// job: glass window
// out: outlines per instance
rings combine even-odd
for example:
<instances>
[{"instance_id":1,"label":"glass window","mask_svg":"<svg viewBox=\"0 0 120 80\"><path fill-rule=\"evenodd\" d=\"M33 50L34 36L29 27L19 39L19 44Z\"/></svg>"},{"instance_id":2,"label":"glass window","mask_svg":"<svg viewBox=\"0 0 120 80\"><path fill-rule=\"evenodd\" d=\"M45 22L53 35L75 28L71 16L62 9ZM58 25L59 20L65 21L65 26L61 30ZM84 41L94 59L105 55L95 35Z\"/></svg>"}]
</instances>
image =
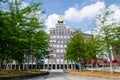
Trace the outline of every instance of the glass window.
<instances>
[{"instance_id":1,"label":"glass window","mask_svg":"<svg viewBox=\"0 0 120 80\"><path fill-rule=\"evenodd\" d=\"M68 46L64 45L65 48Z\"/></svg>"},{"instance_id":2,"label":"glass window","mask_svg":"<svg viewBox=\"0 0 120 80\"><path fill-rule=\"evenodd\" d=\"M59 36L56 37L59 38Z\"/></svg>"},{"instance_id":3,"label":"glass window","mask_svg":"<svg viewBox=\"0 0 120 80\"><path fill-rule=\"evenodd\" d=\"M56 36L53 36L54 39Z\"/></svg>"},{"instance_id":4,"label":"glass window","mask_svg":"<svg viewBox=\"0 0 120 80\"><path fill-rule=\"evenodd\" d=\"M63 37L66 39L66 36Z\"/></svg>"},{"instance_id":5,"label":"glass window","mask_svg":"<svg viewBox=\"0 0 120 80\"><path fill-rule=\"evenodd\" d=\"M55 46L58 48L59 48L59 45Z\"/></svg>"},{"instance_id":6,"label":"glass window","mask_svg":"<svg viewBox=\"0 0 120 80\"><path fill-rule=\"evenodd\" d=\"M52 42L52 40L49 41Z\"/></svg>"},{"instance_id":7,"label":"glass window","mask_svg":"<svg viewBox=\"0 0 120 80\"><path fill-rule=\"evenodd\" d=\"M52 34L52 31L50 31L50 34Z\"/></svg>"},{"instance_id":8,"label":"glass window","mask_svg":"<svg viewBox=\"0 0 120 80\"><path fill-rule=\"evenodd\" d=\"M51 40L53 36L50 36Z\"/></svg>"},{"instance_id":9,"label":"glass window","mask_svg":"<svg viewBox=\"0 0 120 80\"><path fill-rule=\"evenodd\" d=\"M61 48L63 48L63 45L60 45Z\"/></svg>"},{"instance_id":10,"label":"glass window","mask_svg":"<svg viewBox=\"0 0 120 80\"><path fill-rule=\"evenodd\" d=\"M71 36L68 36L68 40L70 37Z\"/></svg>"},{"instance_id":11,"label":"glass window","mask_svg":"<svg viewBox=\"0 0 120 80\"><path fill-rule=\"evenodd\" d=\"M62 39L61 42L62 43L63 43Z\"/></svg>"},{"instance_id":12,"label":"glass window","mask_svg":"<svg viewBox=\"0 0 120 80\"><path fill-rule=\"evenodd\" d=\"M66 43L67 42L65 38L64 43Z\"/></svg>"},{"instance_id":13,"label":"glass window","mask_svg":"<svg viewBox=\"0 0 120 80\"><path fill-rule=\"evenodd\" d=\"M63 49L61 49L62 54L63 53Z\"/></svg>"},{"instance_id":14,"label":"glass window","mask_svg":"<svg viewBox=\"0 0 120 80\"><path fill-rule=\"evenodd\" d=\"M59 34L61 34L61 31L59 31Z\"/></svg>"},{"instance_id":15,"label":"glass window","mask_svg":"<svg viewBox=\"0 0 120 80\"><path fill-rule=\"evenodd\" d=\"M59 50L58 48L56 52L59 52Z\"/></svg>"},{"instance_id":16,"label":"glass window","mask_svg":"<svg viewBox=\"0 0 120 80\"><path fill-rule=\"evenodd\" d=\"M54 47L56 47L55 43L53 46Z\"/></svg>"},{"instance_id":17,"label":"glass window","mask_svg":"<svg viewBox=\"0 0 120 80\"><path fill-rule=\"evenodd\" d=\"M53 34L55 34L55 31L53 31Z\"/></svg>"}]
</instances>

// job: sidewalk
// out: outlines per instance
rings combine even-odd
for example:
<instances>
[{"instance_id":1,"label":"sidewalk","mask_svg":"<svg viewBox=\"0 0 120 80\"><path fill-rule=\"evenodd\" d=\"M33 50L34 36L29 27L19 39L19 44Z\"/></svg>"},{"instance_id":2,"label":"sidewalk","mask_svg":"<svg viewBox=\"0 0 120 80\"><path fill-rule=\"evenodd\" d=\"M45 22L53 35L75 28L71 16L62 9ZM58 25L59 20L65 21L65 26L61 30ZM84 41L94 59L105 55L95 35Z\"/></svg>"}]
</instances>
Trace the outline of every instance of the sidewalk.
<instances>
[{"instance_id":1,"label":"sidewalk","mask_svg":"<svg viewBox=\"0 0 120 80\"><path fill-rule=\"evenodd\" d=\"M114 79L117 80L115 79L120 80L120 73L113 73L113 74L109 72L99 71L92 71L94 72L90 71L85 71L73 70L69 70L64 72L66 72L66 73L79 75L86 76L98 77L109 78L111 80L111 79L114 80Z\"/></svg>"},{"instance_id":2,"label":"sidewalk","mask_svg":"<svg viewBox=\"0 0 120 80\"><path fill-rule=\"evenodd\" d=\"M64 72L63 69L53 69L49 70L47 69L43 69L43 71L55 72Z\"/></svg>"},{"instance_id":3,"label":"sidewalk","mask_svg":"<svg viewBox=\"0 0 120 80\"><path fill-rule=\"evenodd\" d=\"M110 67L104 67L106 68L100 67L102 68L86 68L86 70L95 70L102 71L106 71L110 72ZM120 67L116 68L113 68L113 72L120 72Z\"/></svg>"}]
</instances>

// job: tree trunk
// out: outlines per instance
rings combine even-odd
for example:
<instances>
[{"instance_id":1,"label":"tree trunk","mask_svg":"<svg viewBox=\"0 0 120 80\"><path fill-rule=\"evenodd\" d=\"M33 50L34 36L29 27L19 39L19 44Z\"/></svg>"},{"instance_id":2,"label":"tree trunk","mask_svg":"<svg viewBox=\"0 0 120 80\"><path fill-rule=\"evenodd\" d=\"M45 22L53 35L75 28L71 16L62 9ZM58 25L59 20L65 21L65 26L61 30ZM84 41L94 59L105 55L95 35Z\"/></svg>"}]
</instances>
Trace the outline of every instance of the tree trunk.
<instances>
[{"instance_id":1,"label":"tree trunk","mask_svg":"<svg viewBox=\"0 0 120 80\"><path fill-rule=\"evenodd\" d=\"M79 62L79 70L82 71L82 65L80 61Z\"/></svg>"},{"instance_id":2,"label":"tree trunk","mask_svg":"<svg viewBox=\"0 0 120 80\"><path fill-rule=\"evenodd\" d=\"M20 63L18 66L19 67L18 70L21 70L20 66L21 67Z\"/></svg>"},{"instance_id":3,"label":"tree trunk","mask_svg":"<svg viewBox=\"0 0 120 80\"><path fill-rule=\"evenodd\" d=\"M48 59L48 66L47 67L49 71L49 57Z\"/></svg>"},{"instance_id":4,"label":"tree trunk","mask_svg":"<svg viewBox=\"0 0 120 80\"><path fill-rule=\"evenodd\" d=\"M91 68L93 73L93 64L91 62Z\"/></svg>"},{"instance_id":5,"label":"tree trunk","mask_svg":"<svg viewBox=\"0 0 120 80\"><path fill-rule=\"evenodd\" d=\"M110 70L112 74L113 72L113 70L112 61L110 61Z\"/></svg>"},{"instance_id":6,"label":"tree trunk","mask_svg":"<svg viewBox=\"0 0 120 80\"><path fill-rule=\"evenodd\" d=\"M36 60L35 71L37 70L37 62L38 60L36 56Z\"/></svg>"},{"instance_id":7,"label":"tree trunk","mask_svg":"<svg viewBox=\"0 0 120 80\"><path fill-rule=\"evenodd\" d=\"M109 54L110 64L110 70L112 74L113 72L112 61L111 55L109 50Z\"/></svg>"},{"instance_id":8,"label":"tree trunk","mask_svg":"<svg viewBox=\"0 0 120 80\"><path fill-rule=\"evenodd\" d=\"M22 67L24 67L22 69L24 70L25 69L25 65L24 62Z\"/></svg>"},{"instance_id":9,"label":"tree trunk","mask_svg":"<svg viewBox=\"0 0 120 80\"><path fill-rule=\"evenodd\" d=\"M27 55L27 70L29 70L29 66L30 62L29 60L31 59L29 59L30 57L28 53Z\"/></svg>"},{"instance_id":10,"label":"tree trunk","mask_svg":"<svg viewBox=\"0 0 120 80\"><path fill-rule=\"evenodd\" d=\"M33 69L33 60L34 58L32 56L32 60L31 69Z\"/></svg>"},{"instance_id":11,"label":"tree trunk","mask_svg":"<svg viewBox=\"0 0 120 80\"><path fill-rule=\"evenodd\" d=\"M2 69L2 60L0 60L0 72Z\"/></svg>"},{"instance_id":12,"label":"tree trunk","mask_svg":"<svg viewBox=\"0 0 120 80\"><path fill-rule=\"evenodd\" d=\"M18 63L15 63L15 65L14 69L16 70L16 64Z\"/></svg>"}]
</instances>

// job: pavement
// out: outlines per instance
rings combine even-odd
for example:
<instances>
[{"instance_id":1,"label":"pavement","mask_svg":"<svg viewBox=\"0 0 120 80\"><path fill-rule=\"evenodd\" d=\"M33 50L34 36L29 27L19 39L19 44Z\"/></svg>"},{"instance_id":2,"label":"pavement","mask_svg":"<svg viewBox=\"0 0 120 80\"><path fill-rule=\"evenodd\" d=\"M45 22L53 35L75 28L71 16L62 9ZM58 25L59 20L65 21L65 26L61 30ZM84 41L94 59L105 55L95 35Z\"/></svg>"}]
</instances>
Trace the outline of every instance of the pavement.
<instances>
[{"instance_id":1,"label":"pavement","mask_svg":"<svg viewBox=\"0 0 120 80\"><path fill-rule=\"evenodd\" d=\"M43 69L43 71L55 72L64 72L64 70L62 69L53 69L49 70L47 69Z\"/></svg>"},{"instance_id":2,"label":"pavement","mask_svg":"<svg viewBox=\"0 0 120 80\"><path fill-rule=\"evenodd\" d=\"M102 71L106 71L110 72L110 67L101 67L97 68L86 68L86 70L95 70ZM112 69L114 70L112 71L116 72L120 72L120 67L117 67Z\"/></svg>"},{"instance_id":3,"label":"pavement","mask_svg":"<svg viewBox=\"0 0 120 80\"><path fill-rule=\"evenodd\" d=\"M41 77L31 78L31 79L26 79L26 80L120 80L120 78L109 78L109 77L100 77L100 76L87 76L87 75L68 74L63 72L61 72L61 70L60 71L57 70L57 71L53 70L51 70L49 75L45 75L45 76L40 76ZM58 72L57 71L58 71Z\"/></svg>"},{"instance_id":4,"label":"pavement","mask_svg":"<svg viewBox=\"0 0 120 80\"><path fill-rule=\"evenodd\" d=\"M59 70L57 69L47 70L49 69L43 69L43 71L48 71L51 73L48 75L46 75L34 78L28 79L25 80L120 80L120 77L116 77L106 76L92 75L91 73L91 75L85 74L77 74L73 73L69 74L71 73L66 73L64 70L60 69ZM100 70L104 68L97 68L95 69L94 67L94 70ZM116 69L114 70L119 72L120 70ZM91 68L87 68L90 70L91 70ZM106 69L107 71L107 68Z\"/></svg>"}]
</instances>

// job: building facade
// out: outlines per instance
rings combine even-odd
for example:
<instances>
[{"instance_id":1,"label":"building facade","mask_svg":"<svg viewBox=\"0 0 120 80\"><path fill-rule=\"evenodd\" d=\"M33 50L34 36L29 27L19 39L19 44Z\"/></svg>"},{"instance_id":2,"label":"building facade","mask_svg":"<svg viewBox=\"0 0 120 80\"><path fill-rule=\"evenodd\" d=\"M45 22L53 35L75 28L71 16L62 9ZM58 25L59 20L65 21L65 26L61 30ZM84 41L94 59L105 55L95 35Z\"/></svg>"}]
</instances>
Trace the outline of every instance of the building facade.
<instances>
[{"instance_id":1,"label":"building facade","mask_svg":"<svg viewBox=\"0 0 120 80\"><path fill-rule=\"evenodd\" d=\"M46 58L44 64L44 68L48 69L46 68L57 69L71 69L73 64L73 63L69 61L69 62L64 59L66 51L65 52L66 44L67 42L70 37L71 33L72 35L73 30L66 27L65 23L64 22L63 16L59 16L58 18L58 22L56 24L55 28L51 28L49 31L50 39L50 44L52 52L50 54L51 57L50 58Z\"/></svg>"}]
</instances>

